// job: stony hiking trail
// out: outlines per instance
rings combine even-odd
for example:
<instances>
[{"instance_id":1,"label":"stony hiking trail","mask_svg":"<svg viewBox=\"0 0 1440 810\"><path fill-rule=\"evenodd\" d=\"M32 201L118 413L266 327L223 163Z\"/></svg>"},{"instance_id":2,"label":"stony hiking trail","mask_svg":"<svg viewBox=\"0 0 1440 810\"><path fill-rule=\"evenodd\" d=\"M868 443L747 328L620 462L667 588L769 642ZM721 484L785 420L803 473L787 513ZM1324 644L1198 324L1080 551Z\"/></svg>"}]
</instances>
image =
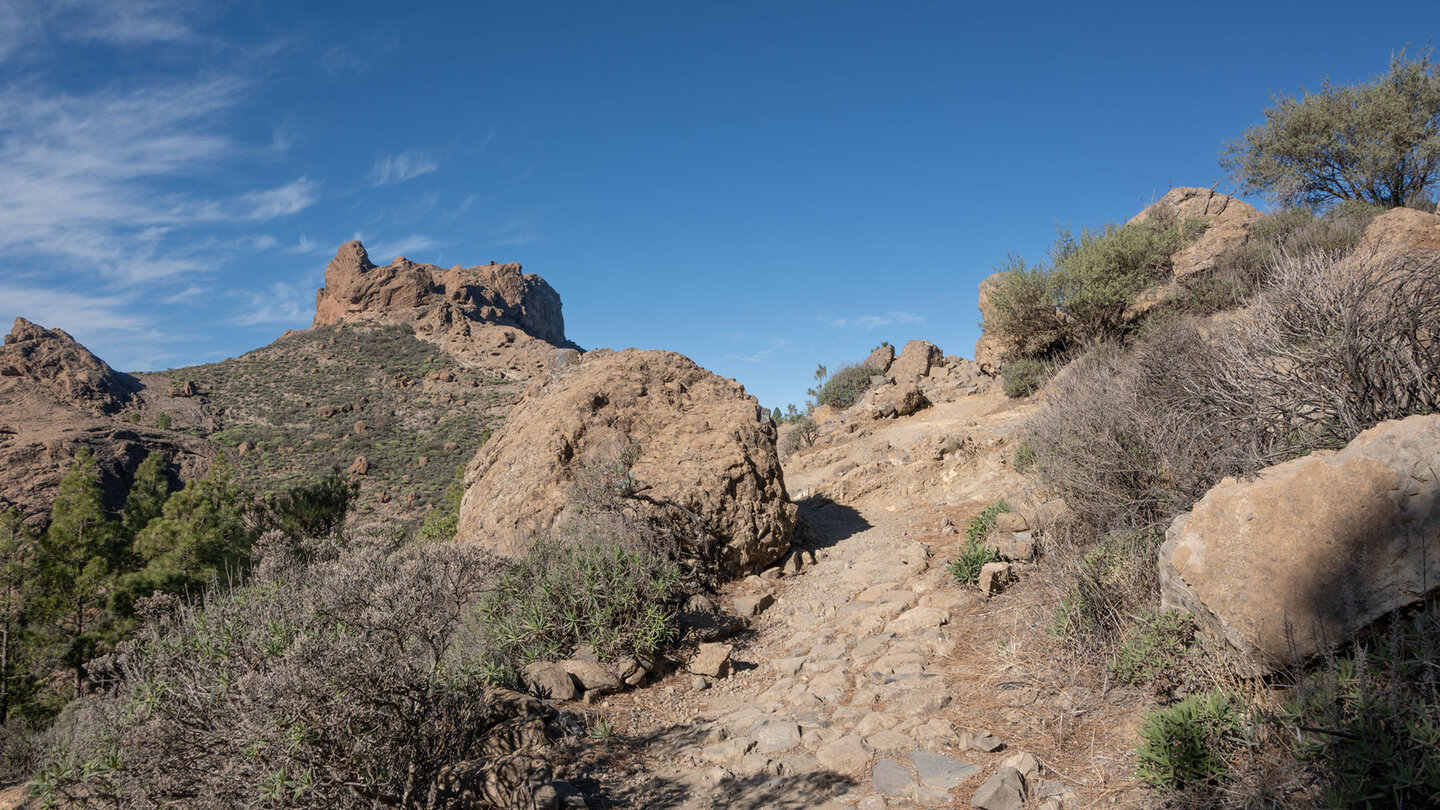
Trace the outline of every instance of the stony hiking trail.
<instances>
[{"instance_id":1,"label":"stony hiking trail","mask_svg":"<svg viewBox=\"0 0 1440 810\"><path fill-rule=\"evenodd\" d=\"M987 808L1133 806L1145 800L1125 774L1142 696L1129 689L1099 689L1088 676L1058 669L1046 635L1054 603L1038 564L1020 566L1019 581L995 598L956 584L944 568L964 534L952 530L998 498L1025 499L1030 485L1006 462L1014 447L1007 439L1022 415L999 392L963 397L897 420L829 425L818 447L794 454L785 462L787 484L814 534L794 562L731 585L718 600L744 613L766 605L746 631L730 638L734 668L727 678L706 678L681 670L644 689L607 699L590 718L608 724L612 739L591 749L571 777L593 795L590 806L651 808L970 807L972 800Z\"/></svg>"}]
</instances>

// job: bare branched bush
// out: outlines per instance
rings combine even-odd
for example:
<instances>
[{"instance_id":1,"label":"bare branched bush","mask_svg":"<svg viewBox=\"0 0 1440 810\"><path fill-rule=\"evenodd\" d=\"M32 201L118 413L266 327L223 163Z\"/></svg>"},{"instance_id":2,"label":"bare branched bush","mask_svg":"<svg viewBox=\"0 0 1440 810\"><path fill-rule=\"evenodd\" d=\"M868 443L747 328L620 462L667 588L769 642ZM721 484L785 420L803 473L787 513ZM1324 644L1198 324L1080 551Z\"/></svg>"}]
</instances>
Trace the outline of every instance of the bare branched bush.
<instances>
[{"instance_id":1,"label":"bare branched bush","mask_svg":"<svg viewBox=\"0 0 1440 810\"><path fill-rule=\"evenodd\" d=\"M1338 257L1322 252L1284 258L1273 270L1269 286L1250 310L1222 323L1186 319L1155 324L1127 350L1112 344L1098 346L1065 369L1052 384L1053 394L1028 425L1039 472L1097 534L1112 530L1143 530L1158 527L1189 507L1224 476L1248 476L1262 468L1315 449L1339 447L1381 421L1440 410L1440 262L1379 261L1375 256Z\"/></svg>"},{"instance_id":2,"label":"bare branched bush","mask_svg":"<svg viewBox=\"0 0 1440 810\"><path fill-rule=\"evenodd\" d=\"M109 660L107 690L73 704L55 728L49 762L37 781L43 796L73 806L142 807L424 807L455 767L513 753L520 738L534 739L543 709L487 688L461 642L470 609L488 583L495 564L481 549L450 544L403 545L395 540L374 539L297 554L290 543L267 543L253 581L231 589L213 589L201 603L181 604L173 597L158 597L147 604L148 622Z\"/></svg>"}]
</instances>

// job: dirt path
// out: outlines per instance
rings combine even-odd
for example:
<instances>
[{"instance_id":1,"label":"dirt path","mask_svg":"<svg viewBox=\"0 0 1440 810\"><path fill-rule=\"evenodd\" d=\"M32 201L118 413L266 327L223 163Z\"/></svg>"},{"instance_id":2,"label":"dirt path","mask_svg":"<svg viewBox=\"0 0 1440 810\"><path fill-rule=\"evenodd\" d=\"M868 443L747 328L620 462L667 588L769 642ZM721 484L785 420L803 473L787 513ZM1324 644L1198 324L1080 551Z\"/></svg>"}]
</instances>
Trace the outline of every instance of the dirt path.
<instances>
[{"instance_id":1,"label":"dirt path","mask_svg":"<svg viewBox=\"0 0 1440 810\"><path fill-rule=\"evenodd\" d=\"M994 807L1021 807L993 777L1005 763L1023 770L1029 806L1052 808L1128 804L1136 797L1113 788L1114 770L1125 758L1138 696L1115 689L1102 694L1047 665L1045 634L1052 604L1042 588L1019 586L993 599L956 584L944 568L959 538L941 531L947 517L956 527L998 497L1025 498L1027 481L1009 470L1007 437L1018 419L1001 396L969 396L900 421L828 425L821 443L787 461L787 482L816 538L797 572L738 582L729 596L769 592L776 601L732 642L737 669L729 678L710 680L679 671L655 686L611 699L599 710L616 733L609 754L585 785L613 808L860 808L968 806L977 791L995 793Z\"/></svg>"}]
</instances>

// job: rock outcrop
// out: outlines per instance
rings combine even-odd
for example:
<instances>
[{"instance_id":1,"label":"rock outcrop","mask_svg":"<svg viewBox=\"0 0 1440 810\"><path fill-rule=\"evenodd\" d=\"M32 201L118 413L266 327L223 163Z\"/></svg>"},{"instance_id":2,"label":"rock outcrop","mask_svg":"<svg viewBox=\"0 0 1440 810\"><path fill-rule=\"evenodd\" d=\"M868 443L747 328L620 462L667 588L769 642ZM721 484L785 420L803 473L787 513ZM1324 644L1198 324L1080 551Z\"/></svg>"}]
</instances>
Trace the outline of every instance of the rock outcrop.
<instances>
[{"instance_id":1,"label":"rock outcrop","mask_svg":"<svg viewBox=\"0 0 1440 810\"><path fill-rule=\"evenodd\" d=\"M1440 591L1440 485L1434 460L1440 453L1440 416L1414 416L1368 429L1339 452L1319 452L1266 469L1251 483L1227 479L1212 489L1191 511L1175 518L1159 555L1163 607L1188 610L1250 658L1264 672L1305 659L1347 639L1390 612Z\"/></svg>"},{"instance_id":2,"label":"rock outcrop","mask_svg":"<svg viewBox=\"0 0 1440 810\"><path fill-rule=\"evenodd\" d=\"M144 386L135 377L117 372L62 330L44 328L19 317L0 349L0 509L17 505L35 528L45 524L62 478L83 446L94 453L108 507L118 510L136 465L151 451L162 453L178 478L194 477L204 470L215 455L211 444L187 434L138 425L119 418L142 404Z\"/></svg>"},{"instance_id":3,"label":"rock outcrop","mask_svg":"<svg viewBox=\"0 0 1440 810\"><path fill-rule=\"evenodd\" d=\"M560 295L538 275L524 273L517 262L445 269L435 265L414 263L402 256L383 266L373 265L359 240L343 244L325 270L325 286L317 291L313 329L343 322L377 321L410 325L418 337L437 344L459 359L531 379L553 363L556 349L577 349L565 336Z\"/></svg>"},{"instance_id":4,"label":"rock outcrop","mask_svg":"<svg viewBox=\"0 0 1440 810\"><path fill-rule=\"evenodd\" d=\"M1178 280L1211 270L1217 258L1227 251L1247 243L1252 226L1265 215L1244 202L1211 189L1192 187L1171 188L1163 197L1134 216L1126 224L1136 224L1157 216L1168 216L1180 220L1191 218L1203 218L1207 223L1205 230L1197 239L1172 257L1174 278Z\"/></svg>"},{"instance_id":5,"label":"rock outcrop","mask_svg":"<svg viewBox=\"0 0 1440 810\"><path fill-rule=\"evenodd\" d=\"M60 403L92 411L96 414L113 414L125 406L141 387L133 377L115 371L62 330L44 328L22 318L17 318L0 351L0 383L35 384L49 391Z\"/></svg>"},{"instance_id":6,"label":"rock outcrop","mask_svg":"<svg viewBox=\"0 0 1440 810\"><path fill-rule=\"evenodd\" d=\"M1440 257L1440 216L1413 209L1396 208L1379 215L1369 222L1365 229L1357 255L1363 260L1401 260L1424 261Z\"/></svg>"},{"instance_id":7,"label":"rock outcrop","mask_svg":"<svg viewBox=\"0 0 1440 810\"><path fill-rule=\"evenodd\" d=\"M628 451L634 456L629 472L647 489L636 507L653 515L694 515L718 545L721 565L729 575L755 571L779 559L789 547L797 509L787 497L775 446L776 428L739 384L706 371L683 356L667 351L592 352L534 384L516 404L506 422L466 468L457 539L483 544L505 555L521 554L534 538L552 530L571 510L567 496L586 465L613 463Z\"/></svg>"}]
</instances>

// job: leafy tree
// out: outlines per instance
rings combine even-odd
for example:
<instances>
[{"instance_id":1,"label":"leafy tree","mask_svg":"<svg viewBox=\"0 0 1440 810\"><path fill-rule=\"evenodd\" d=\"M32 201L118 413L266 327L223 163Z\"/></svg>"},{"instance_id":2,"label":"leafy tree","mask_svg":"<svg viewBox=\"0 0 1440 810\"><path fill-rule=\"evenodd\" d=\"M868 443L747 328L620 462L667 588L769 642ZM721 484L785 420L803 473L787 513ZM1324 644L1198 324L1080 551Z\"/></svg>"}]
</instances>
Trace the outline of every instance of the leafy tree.
<instances>
[{"instance_id":1,"label":"leafy tree","mask_svg":"<svg viewBox=\"0 0 1440 810\"><path fill-rule=\"evenodd\" d=\"M1334 86L1326 78L1318 92L1274 97L1263 124L1250 127L1241 137L1228 143L1220 160L1242 193L1260 193L1282 203L1321 206L1334 201L1355 200L1391 208L1423 201L1440 176L1440 65L1431 60L1430 51L1408 60L1403 50L1392 58L1388 72L1360 85Z\"/></svg>"},{"instance_id":2,"label":"leafy tree","mask_svg":"<svg viewBox=\"0 0 1440 810\"><path fill-rule=\"evenodd\" d=\"M124 536L131 541L154 519L162 514L163 507L170 494L170 484L165 457L152 451L136 468L135 474L122 511L121 525Z\"/></svg>"},{"instance_id":3,"label":"leafy tree","mask_svg":"<svg viewBox=\"0 0 1440 810\"><path fill-rule=\"evenodd\" d=\"M434 508L426 515L425 520L419 532L419 537L426 540L447 541L453 540L458 530L458 516L460 504L464 493L464 474L467 463L463 462L457 466L454 477L444 493L445 504Z\"/></svg>"},{"instance_id":4,"label":"leafy tree","mask_svg":"<svg viewBox=\"0 0 1440 810\"><path fill-rule=\"evenodd\" d=\"M82 448L60 485L49 528L37 544L31 599L35 616L62 664L73 671L74 694L78 697L84 687L86 676L85 664L93 655L99 642L105 617L102 610L122 554L120 526L103 509L98 469L90 450Z\"/></svg>"}]
</instances>

